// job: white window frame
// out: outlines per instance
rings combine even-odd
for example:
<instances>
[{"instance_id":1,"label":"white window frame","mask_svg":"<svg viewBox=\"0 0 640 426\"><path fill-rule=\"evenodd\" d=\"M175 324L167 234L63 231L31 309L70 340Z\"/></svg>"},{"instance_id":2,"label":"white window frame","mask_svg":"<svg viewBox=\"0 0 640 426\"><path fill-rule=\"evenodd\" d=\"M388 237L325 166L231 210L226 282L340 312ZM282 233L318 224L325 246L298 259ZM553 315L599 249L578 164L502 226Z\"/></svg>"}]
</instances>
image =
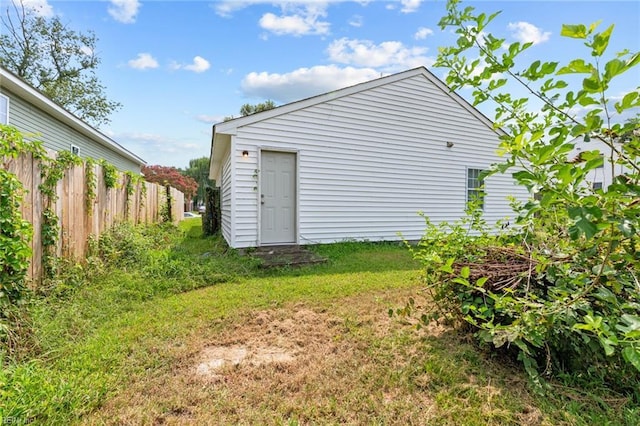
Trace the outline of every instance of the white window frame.
<instances>
[{"instance_id":1,"label":"white window frame","mask_svg":"<svg viewBox=\"0 0 640 426\"><path fill-rule=\"evenodd\" d=\"M476 194L476 196L480 196L480 209L484 211L485 209L485 200L486 196L485 185L484 179L480 179L479 175L484 172L484 169L477 168L473 167L467 167L466 172L465 178L466 182L466 205L468 206L471 201L472 201L471 196L472 193ZM472 180L477 181L477 185L473 186L469 186ZM471 172L475 172L475 176L471 176Z\"/></svg>"},{"instance_id":2,"label":"white window frame","mask_svg":"<svg viewBox=\"0 0 640 426\"><path fill-rule=\"evenodd\" d=\"M3 98L6 102L6 111L0 111L0 124L9 124L9 119L10 103L10 99L7 95L0 94L0 98ZM4 114L5 120L3 123L2 118Z\"/></svg>"},{"instance_id":3,"label":"white window frame","mask_svg":"<svg viewBox=\"0 0 640 426\"><path fill-rule=\"evenodd\" d=\"M72 144L70 146L70 152L75 155L80 156L80 147L76 145Z\"/></svg>"}]
</instances>

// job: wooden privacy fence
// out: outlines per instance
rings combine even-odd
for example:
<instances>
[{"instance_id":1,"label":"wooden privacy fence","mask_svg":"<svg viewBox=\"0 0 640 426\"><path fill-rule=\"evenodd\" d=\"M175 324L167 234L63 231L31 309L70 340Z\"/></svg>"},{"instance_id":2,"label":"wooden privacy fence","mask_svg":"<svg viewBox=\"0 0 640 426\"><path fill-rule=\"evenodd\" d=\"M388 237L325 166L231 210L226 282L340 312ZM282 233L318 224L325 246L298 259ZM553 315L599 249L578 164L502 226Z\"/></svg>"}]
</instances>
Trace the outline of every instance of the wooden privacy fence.
<instances>
[{"instance_id":1,"label":"wooden privacy fence","mask_svg":"<svg viewBox=\"0 0 640 426\"><path fill-rule=\"evenodd\" d=\"M128 196L126 185L129 178L125 173L117 172L117 185L113 188L107 188L102 165L96 164L90 165L84 164L77 166L73 166L65 172L64 177L57 183L56 192L58 198L52 208L57 216L60 230L57 241L57 255L79 260L84 258L88 249L88 243L90 235L97 236L118 222L129 221L136 224L161 222L163 206L167 206L167 188L157 184L141 181L133 184L133 192ZM22 183L25 189L21 210L23 218L33 225L32 254L28 275L35 282L42 276L43 258L42 230L43 224L44 197L38 187L42 182L39 160L35 160L29 153L8 162L8 171L15 174ZM183 217L184 194L174 188L169 188L172 221L178 223ZM87 202L89 186L87 180L87 167L93 167L95 179L95 198ZM51 158L55 158L55 153L48 150L47 155Z\"/></svg>"}]
</instances>

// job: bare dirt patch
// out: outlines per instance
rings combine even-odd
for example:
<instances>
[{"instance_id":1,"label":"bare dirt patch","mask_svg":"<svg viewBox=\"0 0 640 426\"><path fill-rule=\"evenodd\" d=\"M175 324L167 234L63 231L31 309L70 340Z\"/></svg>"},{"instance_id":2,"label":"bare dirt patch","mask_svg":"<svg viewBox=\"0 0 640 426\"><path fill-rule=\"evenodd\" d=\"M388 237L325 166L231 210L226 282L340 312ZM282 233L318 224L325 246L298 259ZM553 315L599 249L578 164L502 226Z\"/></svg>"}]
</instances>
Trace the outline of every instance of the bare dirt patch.
<instances>
[{"instance_id":1,"label":"bare dirt patch","mask_svg":"<svg viewBox=\"0 0 640 426\"><path fill-rule=\"evenodd\" d=\"M260 311L243 326L234 330L234 334L226 337L227 343L205 347L200 354L200 359L195 369L195 373L206 378L220 379L220 371L226 367L241 365L259 366L264 364L283 363L289 363L295 361L299 354L310 346L327 344L328 335L317 332L326 327L327 320L325 316L308 309L301 308L294 313L293 318L281 318L285 313L274 311Z\"/></svg>"},{"instance_id":2,"label":"bare dirt patch","mask_svg":"<svg viewBox=\"0 0 640 426\"><path fill-rule=\"evenodd\" d=\"M196 330L178 349L167 347L165 352L173 361L169 365L151 370L145 375L134 378L128 386L85 422L96 424L322 424L429 424L443 414L435 400L433 375L423 367L430 353L425 339L436 338L446 332L439 325L418 331L387 315L389 307L397 307L407 300L408 291L390 291L344 299L333 305L298 304L276 309L256 311L226 321L223 328L216 324L216 330ZM474 388L463 392L477 392Z\"/></svg>"},{"instance_id":3,"label":"bare dirt patch","mask_svg":"<svg viewBox=\"0 0 640 426\"><path fill-rule=\"evenodd\" d=\"M426 403L424 397L415 398L400 394L392 401L388 396L399 392L365 378L358 384L358 377L375 374L375 361L369 352L366 339L357 338L356 334L365 333L375 336L386 334L397 321L390 319L386 313L390 305L399 303L399 293L395 292L342 300L334 306L312 306L301 304L271 310L255 311L215 328L220 331L202 330L185 339L178 345L167 345L166 355L175 360L171 365L151 370L144 376L135 378L127 388L104 405L87 423L127 424L187 424L286 423L287 419L296 419L303 423L328 419L340 423L354 423L362 415L356 406L363 403L368 407L383 406L391 413L407 403Z\"/></svg>"}]
</instances>

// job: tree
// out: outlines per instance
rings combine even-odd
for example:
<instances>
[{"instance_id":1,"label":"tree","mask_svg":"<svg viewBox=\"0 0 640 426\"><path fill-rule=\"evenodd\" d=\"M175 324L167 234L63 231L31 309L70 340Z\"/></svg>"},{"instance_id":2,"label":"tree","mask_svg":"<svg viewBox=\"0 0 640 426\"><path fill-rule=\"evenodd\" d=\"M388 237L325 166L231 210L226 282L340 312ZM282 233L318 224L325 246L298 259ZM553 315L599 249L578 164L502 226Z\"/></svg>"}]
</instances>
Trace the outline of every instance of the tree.
<instances>
[{"instance_id":1,"label":"tree","mask_svg":"<svg viewBox=\"0 0 640 426\"><path fill-rule=\"evenodd\" d=\"M177 168L157 165L152 165L150 166L143 166L142 170L145 180L152 183L156 183L164 186L168 185L180 190L185 196L187 204L190 202L192 197L196 194L198 187L198 183L192 178L181 173Z\"/></svg>"},{"instance_id":2,"label":"tree","mask_svg":"<svg viewBox=\"0 0 640 426\"><path fill-rule=\"evenodd\" d=\"M268 100L263 103L259 103L254 105L248 104L248 103L241 106L240 113L242 116L246 116L276 108L275 104L272 100ZM224 118L224 121L228 121L234 118L233 116L228 116Z\"/></svg>"},{"instance_id":3,"label":"tree","mask_svg":"<svg viewBox=\"0 0 640 426\"><path fill-rule=\"evenodd\" d=\"M97 37L91 32L83 34L70 29L62 23L59 17L47 18L38 15L32 7L26 6L23 0L15 0L7 7L1 19L0 44L0 64L43 92L48 97L80 118L96 126L108 123L110 115L122 105L107 98L104 87L97 78L96 73L100 60L96 54Z\"/></svg>"},{"instance_id":4,"label":"tree","mask_svg":"<svg viewBox=\"0 0 640 426\"><path fill-rule=\"evenodd\" d=\"M196 205L204 204L205 198L205 189L210 186L212 186L214 182L209 179L209 157L202 157L200 158L189 160L189 166L183 173L183 174L192 178L198 183L198 188L194 197L194 201Z\"/></svg>"},{"instance_id":5,"label":"tree","mask_svg":"<svg viewBox=\"0 0 640 426\"><path fill-rule=\"evenodd\" d=\"M542 59L522 64L532 43L511 43L490 33L488 26L498 14L476 13L473 7L459 8L459 0L448 0L446 16L439 23L443 30L452 29L459 36L454 46L440 48L436 66L449 69L446 80L451 89L471 88L474 106L490 102L495 109L495 125L504 130L499 147L505 161L493 166L488 176L510 172L517 183L528 188L533 197L524 204L514 203L517 226L496 238L473 213L468 222L480 237L470 237L467 228L457 225L444 231L427 221L426 237L413 253L425 264L425 278L436 302L422 315L423 321L445 317L471 326L480 341L515 351L534 382L540 383L545 375L557 372L573 374L573 380L601 380L636 399L640 366L640 284L637 277L640 266L640 137L637 119L624 119L625 115L639 110L640 92L637 88L614 100L609 93L612 81L640 65L640 52L607 53L613 25L598 33L599 22L589 25L563 25L559 35L580 41L586 55L561 63ZM618 165L608 188L593 188L588 179L589 173L603 165L603 160ZM568 156L574 151L576 138L602 140L609 151L583 150L578 159ZM407 308L413 309L413 298Z\"/></svg>"},{"instance_id":6,"label":"tree","mask_svg":"<svg viewBox=\"0 0 640 426\"><path fill-rule=\"evenodd\" d=\"M255 105L247 104L242 105L240 112L242 116L247 116L256 113L261 112L275 108L276 106L274 102L270 100L268 100L263 103L259 103Z\"/></svg>"}]
</instances>

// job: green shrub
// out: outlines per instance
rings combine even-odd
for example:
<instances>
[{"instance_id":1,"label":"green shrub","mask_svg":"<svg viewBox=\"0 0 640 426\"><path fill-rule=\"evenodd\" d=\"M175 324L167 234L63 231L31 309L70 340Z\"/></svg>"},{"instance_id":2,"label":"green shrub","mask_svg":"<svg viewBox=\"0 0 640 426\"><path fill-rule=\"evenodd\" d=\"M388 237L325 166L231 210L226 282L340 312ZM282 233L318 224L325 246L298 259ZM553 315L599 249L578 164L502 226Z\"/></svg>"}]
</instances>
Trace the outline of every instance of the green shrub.
<instances>
[{"instance_id":1,"label":"green shrub","mask_svg":"<svg viewBox=\"0 0 640 426\"><path fill-rule=\"evenodd\" d=\"M166 249L176 242L182 233L172 224L157 224L136 226L128 222L123 222L115 225L109 230L100 236L97 246L97 257L110 266L129 267L142 267L152 260L151 253L155 250L161 250Z\"/></svg>"},{"instance_id":2,"label":"green shrub","mask_svg":"<svg viewBox=\"0 0 640 426\"><path fill-rule=\"evenodd\" d=\"M29 222L22 218L20 210L24 189L21 183L16 176L8 171L5 162L15 159L22 155L30 154L39 159L44 154L39 143L26 142L22 134L13 127L0 124L0 161L3 165L0 169L0 347L6 346L11 347L15 330L12 329L11 318L16 305L24 299L27 293L26 280L31 252L30 242L32 235L32 228Z\"/></svg>"},{"instance_id":3,"label":"green shrub","mask_svg":"<svg viewBox=\"0 0 640 426\"><path fill-rule=\"evenodd\" d=\"M512 172L513 178L536 196L525 203L514 203L517 220L511 235L488 239L481 231L479 238L469 237L465 224L456 224L444 229L428 224L425 236L413 254L425 264L427 283L441 312L424 311L423 322L443 316L469 324L480 341L515 352L534 382L541 383L546 375L564 375L604 383L639 400L640 373L640 201L640 131L638 119L624 121L622 114L640 106L640 91L631 91L612 106L606 95L612 80L640 64L640 53L622 52L607 60L604 56L614 26L596 33L597 25L563 25L561 35L583 41L591 58L570 60L566 63L536 61L514 72L520 56L531 44L510 43L491 35L486 27L497 15L475 14L473 7L459 9L457 0L448 2L448 14L440 22L442 29L453 27L459 36L456 46L441 48L437 65L450 69L446 80L453 89L472 86L475 103L494 102L497 124L507 131L501 138L500 150L505 160L491 169L490 174ZM606 160L620 172L606 189L593 189L588 180L589 172L603 165ZM578 161L568 157L576 137L597 138L607 145L609 152L583 151ZM514 98L513 84L522 86L543 108L532 108L528 97ZM564 74L584 75L577 88L561 79ZM592 106L582 119L576 118L572 111L579 106ZM469 61L464 57L467 50L480 59ZM411 300L404 312L418 308Z\"/></svg>"}]
</instances>

